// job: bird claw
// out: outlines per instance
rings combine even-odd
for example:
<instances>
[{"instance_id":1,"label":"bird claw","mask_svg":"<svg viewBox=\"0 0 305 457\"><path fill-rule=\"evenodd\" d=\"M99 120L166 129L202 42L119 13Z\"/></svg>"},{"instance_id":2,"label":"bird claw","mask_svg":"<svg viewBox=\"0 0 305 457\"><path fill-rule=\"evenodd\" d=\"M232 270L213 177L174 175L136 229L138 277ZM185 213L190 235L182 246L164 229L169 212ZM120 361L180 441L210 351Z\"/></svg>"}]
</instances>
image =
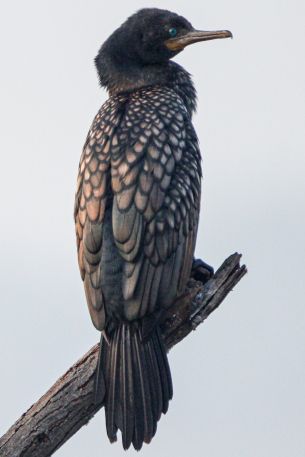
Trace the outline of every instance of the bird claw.
<instances>
[{"instance_id":1,"label":"bird claw","mask_svg":"<svg viewBox=\"0 0 305 457\"><path fill-rule=\"evenodd\" d=\"M195 259L194 257L193 261L191 273L191 278L192 278L203 283L203 284L207 282L214 274L214 268L209 265L202 260L200 259Z\"/></svg>"}]
</instances>

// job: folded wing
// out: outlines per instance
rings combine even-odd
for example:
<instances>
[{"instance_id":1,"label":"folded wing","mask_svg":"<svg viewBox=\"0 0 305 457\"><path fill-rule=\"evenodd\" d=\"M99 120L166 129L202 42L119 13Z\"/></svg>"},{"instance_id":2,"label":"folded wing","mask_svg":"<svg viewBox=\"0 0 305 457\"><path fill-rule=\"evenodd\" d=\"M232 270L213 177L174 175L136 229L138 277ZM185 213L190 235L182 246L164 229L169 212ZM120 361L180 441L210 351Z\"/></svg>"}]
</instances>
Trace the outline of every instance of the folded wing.
<instances>
[{"instance_id":1,"label":"folded wing","mask_svg":"<svg viewBox=\"0 0 305 457\"><path fill-rule=\"evenodd\" d=\"M84 284L87 301L92 320L96 328L103 330L105 323L105 302L102 284L103 280L102 255L103 251L104 227L106 209L111 203L112 194L110 176L110 160L111 152L114 148L113 139L123 114L125 99L116 97L108 100L98 113L89 132L80 161L75 204L75 218L78 254L78 260L81 274Z\"/></svg>"},{"instance_id":2,"label":"folded wing","mask_svg":"<svg viewBox=\"0 0 305 457\"><path fill-rule=\"evenodd\" d=\"M196 238L199 214L201 169L198 142L188 114L181 100L174 91L160 88L152 88L139 91L130 97L115 140L120 146L111 156L112 189L114 194L112 218L115 243L123 260L122 287L124 302L124 315L129 320L140 318L154 311L158 308L170 306L175 297L183 292L190 273Z\"/></svg>"}]
</instances>

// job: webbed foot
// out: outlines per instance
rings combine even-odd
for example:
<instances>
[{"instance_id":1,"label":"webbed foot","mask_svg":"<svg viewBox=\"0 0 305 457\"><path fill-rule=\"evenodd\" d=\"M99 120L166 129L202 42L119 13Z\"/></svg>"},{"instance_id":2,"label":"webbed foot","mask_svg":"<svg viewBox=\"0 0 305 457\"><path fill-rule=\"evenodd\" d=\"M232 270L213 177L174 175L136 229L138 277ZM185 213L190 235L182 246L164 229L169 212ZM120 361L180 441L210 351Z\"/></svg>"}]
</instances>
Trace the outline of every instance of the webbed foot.
<instances>
[{"instance_id":1,"label":"webbed foot","mask_svg":"<svg viewBox=\"0 0 305 457\"><path fill-rule=\"evenodd\" d=\"M197 281L199 281L203 283L203 284L207 282L214 274L214 268L209 265L202 260L200 259L195 259L194 257L193 261L191 273L191 277Z\"/></svg>"}]
</instances>

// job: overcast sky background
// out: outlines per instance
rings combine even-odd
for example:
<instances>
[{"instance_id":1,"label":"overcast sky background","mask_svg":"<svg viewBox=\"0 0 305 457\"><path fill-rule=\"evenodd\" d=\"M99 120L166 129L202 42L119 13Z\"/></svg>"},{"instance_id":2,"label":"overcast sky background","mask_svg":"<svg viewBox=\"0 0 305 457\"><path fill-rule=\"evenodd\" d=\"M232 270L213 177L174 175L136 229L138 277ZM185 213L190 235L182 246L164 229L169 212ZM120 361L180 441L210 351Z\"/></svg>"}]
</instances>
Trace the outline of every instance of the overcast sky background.
<instances>
[{"instance_id":1,"label":"overcast sky background","mask_svg":"<svg viewBox=\"0 0 305 457\"><path fill-rule=\"evenodd\" d=\"M200 29L231 29L235 39L197 44L185 50L176 60L193 74L199 97L199 107L194 121L200 140L203 157L203 202L196 254L217 268L230 253L241 252L250 271L217 311L192 335L172 350L169 356L174 383L174 397L167 415L162 418L154 441L140 452L142 456L273 457L305 457L305 299L305 201L305 75L304 56L305 34L305 4L303 0L155 1L104 2L100 0L26 0L2 4L0 24L1 80L0 88L1 134L1 255L0 270L1 293L0 348L1 353L0 426L1 435L74 362L98 340L98 334L91 324L77 266L73 219L74 192L79 158L90 123L107 95L98 86L93 59L100 45L126 17L141 7L152 6L167 8L183 15ZM110 445L106 439L103 411L55 454L62 457L99 456L116 457L125 455L120 444Z\"/></svg>"}]
</instances>

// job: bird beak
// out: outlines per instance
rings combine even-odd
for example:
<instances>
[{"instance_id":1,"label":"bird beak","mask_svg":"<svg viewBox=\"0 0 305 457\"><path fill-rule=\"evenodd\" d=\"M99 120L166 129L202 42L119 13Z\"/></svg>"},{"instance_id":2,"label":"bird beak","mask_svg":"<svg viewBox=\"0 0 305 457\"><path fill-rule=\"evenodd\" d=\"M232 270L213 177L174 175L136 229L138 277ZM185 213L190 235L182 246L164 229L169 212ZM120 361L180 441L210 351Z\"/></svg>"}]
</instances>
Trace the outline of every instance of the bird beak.
<instances>
[{"instance_id":1,"label":"bird beak","mask_svg":"<svg viewBox=\"0 0 305 457\"><path fill-rule=\"evenodd\" d=\"M191 31L184 35L166 40L165 44L169 50L174 51L179 51L183 50L187 46L197 42L223 38L234 38L231 32L226 30L216 31L200 31L194 30L196 31Z\"/></svg>"}]
</instances>

